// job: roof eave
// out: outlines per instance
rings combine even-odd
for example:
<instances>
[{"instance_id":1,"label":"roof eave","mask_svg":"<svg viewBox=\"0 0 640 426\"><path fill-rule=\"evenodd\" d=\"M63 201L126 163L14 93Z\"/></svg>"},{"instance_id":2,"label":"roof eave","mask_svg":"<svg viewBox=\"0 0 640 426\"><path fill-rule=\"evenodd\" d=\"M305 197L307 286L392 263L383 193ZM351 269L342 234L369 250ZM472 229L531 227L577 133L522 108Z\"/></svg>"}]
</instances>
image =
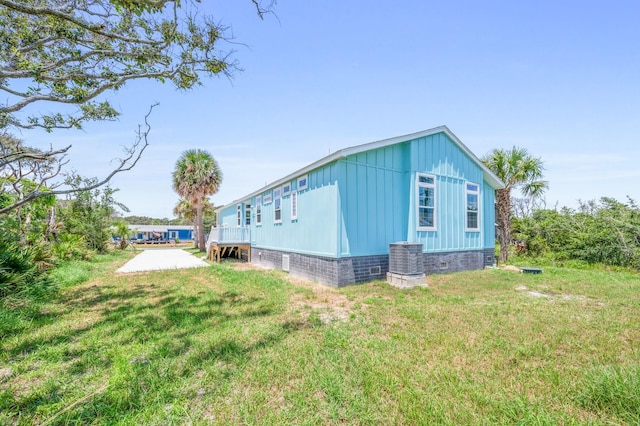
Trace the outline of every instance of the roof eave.
<instances>
[{"instance_id":1,"label":"roof eave","mask_svg":"<svg viewBox=\"0 0 640 426\"><path fill-rule=\"evenodd\" d=\"M326 156L312 163L247 195L218 208L214 211L218 212L230 206L236 205L251 198L291 180L296 177L310 172L330 163L351 155L392 145L440 133L444 133L482 169L484 180L495 189L502 189L506 186L502 182L445 124L434 128L414 133L376 141L342 149Z\"/></svg>"}]
</instances>

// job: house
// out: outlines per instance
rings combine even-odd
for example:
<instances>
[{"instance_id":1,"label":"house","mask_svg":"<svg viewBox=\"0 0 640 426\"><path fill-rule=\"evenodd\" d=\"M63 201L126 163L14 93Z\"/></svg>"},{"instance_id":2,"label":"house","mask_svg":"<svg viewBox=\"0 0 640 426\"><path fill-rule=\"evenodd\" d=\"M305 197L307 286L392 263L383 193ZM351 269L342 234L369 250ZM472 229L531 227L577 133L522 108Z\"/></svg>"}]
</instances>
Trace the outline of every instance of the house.
<instances>
[{"instance_id":1,"label":"house","mask_svg":"<svg viewBox=\"0 0 640 426\"><path fill-rule=\"evenodd\" d=\"M391 243L407 241L422 244L424 271L430 273L479 269L494 263L495 227L495 190L504 187L501 182L445 125L421 132L342 149L237 200L217 210L218 223L209 236L210 256L219 256L226 251L238 253L244 247L251 262L288 271L292 274L336 286L341 286L384 278L389 268L389 248Z\"/></svg>"},{"instance_id":2,"label":"house","mask_svg":"<svg viewBox=\"0 0 640 426\"><path fill-rule=\"evenodd\" d=\"M179 225L137 225L133 224L128 226L132 233L132 241L143 242L151 242L155 241L172 242L176 240L184 241L185 240L193 240L193 226Z\"/></svg>"}]
</instances>

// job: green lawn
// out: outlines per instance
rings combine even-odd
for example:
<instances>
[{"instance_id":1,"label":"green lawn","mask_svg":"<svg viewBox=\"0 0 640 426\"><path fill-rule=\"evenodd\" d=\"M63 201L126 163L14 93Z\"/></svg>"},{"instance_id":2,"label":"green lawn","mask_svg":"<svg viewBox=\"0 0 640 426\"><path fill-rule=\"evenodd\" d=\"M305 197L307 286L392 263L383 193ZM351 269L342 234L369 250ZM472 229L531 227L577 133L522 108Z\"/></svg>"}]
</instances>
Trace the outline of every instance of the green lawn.
<instances>
[{"instance_id":1,"label":"green lawn","mask_svg":"<svg viewBox=\"0 0 640 426\"><path fill-rule=\"evenodd\" d=\"M0 424L380 424L640 424L640 275L631 272L546 268L542 275L525 275L496 269L429 277L430 288L399 290L380 282L337 289L287 279L283 272L250 270L225 263L201 269L118 276L113 272L133 254L121 253L115 257L105 256L90 264L69 264L57 277L67 283L57 299L43 304L6 300L0 312Z\"/></svg>"}]
</instances>

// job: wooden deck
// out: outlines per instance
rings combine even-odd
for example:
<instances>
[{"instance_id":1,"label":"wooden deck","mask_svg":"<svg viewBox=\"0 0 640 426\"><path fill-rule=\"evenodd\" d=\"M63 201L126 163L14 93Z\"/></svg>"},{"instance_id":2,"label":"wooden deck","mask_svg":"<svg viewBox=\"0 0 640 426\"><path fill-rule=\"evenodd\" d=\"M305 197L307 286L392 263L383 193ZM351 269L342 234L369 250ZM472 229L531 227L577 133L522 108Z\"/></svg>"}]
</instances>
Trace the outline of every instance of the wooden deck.
<instances>
[{"instance_id":1,"label":"wooden deck","mask_svg":"<svg viewBox=\"0 0 640 426\"><path fill-rule=\"evenodd\" d=\"M221 259L227 255L234 253L236 259L240 259L242 254L242 250L246 250L249 263L251 260L251 248L250 244L246 243L215 243L210 245L208 255L208 259L215 261L219 263Z\"/></svg>"}]
</instances>

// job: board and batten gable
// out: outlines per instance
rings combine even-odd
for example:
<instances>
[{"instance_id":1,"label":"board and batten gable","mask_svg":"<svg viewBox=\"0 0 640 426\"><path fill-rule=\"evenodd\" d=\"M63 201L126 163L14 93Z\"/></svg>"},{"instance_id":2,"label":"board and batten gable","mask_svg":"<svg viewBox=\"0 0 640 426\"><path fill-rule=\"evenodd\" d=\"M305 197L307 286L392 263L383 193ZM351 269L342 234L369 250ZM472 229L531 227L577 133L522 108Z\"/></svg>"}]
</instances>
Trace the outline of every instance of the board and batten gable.
<instances>
[{"instance_id":1,"label":"board and batten gable","mask_svg":"<svg viewBox=\"0 0 640 426\"><path fill-rule=\"evenodd\" d=\"M338 161L339 179L339 206L338 211L339 217L340 257L388 254L389 243L407 240L407 231L409 200L409 152L407 143L401 143L350 155Z\"/></svg>"},{"instance_id":2,"label":"board and batten gable","mask_svg":"<svg viewBox=\"0 0 640 426\"><path fill-rule=\"evenodd\" d=\"M478 164L443 132L410 141L411 172L410 187L410 199L408 241L422 243L424 252L448 251L482 249L486 245L485 233L490 240L495 232L487 226L487 222L493 226L495 220L487 214L487 210L493 210L494 189L484 182L483 170ZM420 230L418 226L417 209L418 198L417 173L433 176L435 180L435 230ZM479 185L479 229L470 231L466 228L467 198L467 183Z\"/></svg>"},{"instance_id":3,"label":"board and batten gable","mask_svg":"<svg viewBox=\"0 0 640 426\"><path fill-rule=\"evenodd\" d=\"M494 250L496 243L495 228L496 224L495 209L495 190L488 182L484 181L483 186L482 198L480 209L483 216L483 238L484 236L483 247L486 249Z\"/></svg>"}]
</instances>

